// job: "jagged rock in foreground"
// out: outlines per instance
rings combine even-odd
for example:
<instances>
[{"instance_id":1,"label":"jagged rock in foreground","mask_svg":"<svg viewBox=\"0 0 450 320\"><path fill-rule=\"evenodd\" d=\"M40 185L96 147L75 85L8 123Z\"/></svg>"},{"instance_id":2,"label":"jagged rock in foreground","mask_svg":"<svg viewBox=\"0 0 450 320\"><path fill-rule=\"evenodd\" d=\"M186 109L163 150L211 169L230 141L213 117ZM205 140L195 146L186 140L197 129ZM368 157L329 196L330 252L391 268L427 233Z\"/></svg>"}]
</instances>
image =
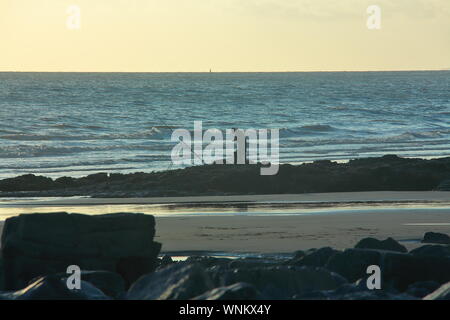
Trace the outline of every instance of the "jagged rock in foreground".
<instances>
[{"instance_id":1,"label":"jagged rock in foreground","mask_svg":"<svg viewBox=\"0 0 450 320\"><path fill-rule=\"evenodd\" d=\"M450 246L436 245L425 245L410 251L410 254L417 256L425 256L423 257L429 256L446 257L450 258Z\"/></svg>"},{"instance_id":2,"label":"jagged rock in foreground","mask_svg":"<svg viewBox=\"0 0 450 320\"><path fill-rule=\"evenodd\" d=\"M151 274L142 277L132 285L125 298L135 300L170 300L203 299L243 299L247 297L251 299L291 299L296 293L314 290L333 290L346 283L345 279L322 268L279 266L268 266L233 268L228 265L220 264L206 268L197 263L183 262L170 265ZM235 286L238 282L242 285Z\"/></svg>"},{"instance_id":3,"label":"jagged rock in foreground","mask_svg":"<svg viewBox=\"0 0 450 320\"><path fill-rule=\"evenodd\" d=\"M339 295L339 294L330 293L329 295L317 296L308 299L321 300L417 300L417 298L410 296L406 294L393 294L388 292L377 290L372 291L359 291L351 293L343 294Z\"/></svg>"},{"instance_id":4,"label":"jagged rock in foreground","mask_svg":"<svg viewBox=\"0 0 450 320\"><path fill-rule=\"evenodd\" d=\"M293 299L300 300L416 300L419 299L406 293L400 293L394 290L389 289L377 290L368 290L366 283L366 279L361 279L355 283L348 283L334 290L316 291L307 292L303 294L296 295Z\"/></svg>"},{"instance_id":5,"label":"jagged rock in foreground","mask_svg":"<svg viewBox=\"0 0 450 320\"><path fill-rule=\"evenodd\" d=\"M25 287L32 278L59 273L65 273L69 265L77 265L83 270L104 270L118 273L125 281L127 287L140 276L154 270L161 245L153 240L155 229L155 222L154 217L150 215L127 213L122 213L91 216L79 214L62 213L32 214L25 214L10 218L5 221L2 237L2 254L4 273L4 290L17 290Z\"/></svg>"},{"instance_id":6,"label":"jagged rock in foreground","mask_svg":"<svg viewBox=\"0 0 450 320\"><path fill-rule=\"evenodd\" d=\"M107 271L81 271L80 275L82 280L87 282L99 289L108 296L114 298L119 298L125 291L125 282L122 277L118 274L113 272ZM68 274L66 273L59 273L54 276L59 277L64 280L67 280Z\"/></svg>"},{"instance_id":7,"label":"jagged rock in foreground","mask_svg":"<svg viewBox=\"0 0 450 320\"><path fill-rule=\"evenodd\" d=\"M228 286L240 282L244 282L253 285L262 295L266 299L290 299L297 294L314 290L333 290L346 283L345 279L339 275L322 268L308 267L278 266L269 266L265 267L243 268L225 270L221 269L211 270L210 272L215 282L216 286Z\"/></svg>"},{"instance_id":8,"label":"jagged rock in foreground","mask_svg":"<svg viewBox=\"0 0 450 320\"><path fill-rule=\"evenodd\" d=\"M141 255L142 260L138 260L136 254L145 252L145 247L159 246L145 236L147 242L141 243L149 224L154 227L154 220L147 221L147 216L137 214L97 216L104 220L97 220L81 215L60 214L44 215L44 220L39 219L37 214L9 220L9 236L4 237L6 250L3 255L6 268L4 278L11 286L26 283L19 289L0 293L0 299L20 300L53 299L119 299L142 300L287 300L291 299L310 300L450 300L450 259L447 245L425 245L408 253L385 250L356 248L341 251L328 247L297 252L294 257L232 259L208 257L192 257L183 262L175 262L168 256L160 260L152 256L153 267L144 273L142 268L148 266L145 261L149 256ZM70 261L76 260L98 270L112 262L116 269L109 271L81 271L81 290L69 290L67 284L68 274L63 271L54 272ZM372 265L380 266L380 288L376 289L369 286L373 279L366 269ZM142 275L125 291L129 274L137 275L136 270ZM125 270L123 264L117 262L117 258L123 256L131 262ZM27 281L37 269L43 276ZM141 235L131 239L130 229ZM104 225L95 225L93 221L107 225L109 230L104 230ZM374 239L375 247L383 242ZM81 225L87 228L83 233L80 229ZM77 243L83 243L79 249ZM46 230L48 237L43 236Z\"/></svg>"},{"instance_id":9,"label":"jagged rock in foreground","mask_svg":"<svg viewBox=\"0 0 450 320\"><path fill-rule=\"evenodd\" d=\"M424 236L422 243L426 243L445 244L450 244L450 236L449 236L446 234L441 233L427 232Z\"/></svg>"},{"instance_id":10,"label":"jagged rock in foreground","mask_svg":"<svg viewBox=\"0 0 450 320\"><path fill-rule=\"evenodd\" d=\"M249 284L241 282L229 286L216 288L192 299L195 300L256 300L263 299L261 295L255 287Z\"/></svg>"},{"instance_id":11,"label":"jagged rock in foreground","mask_svg":"<svg viewBox=\"0 0 450 320\"><path fill-rule=\"evenodd\" d=\"M422 298L433 292L438 289L440 286L439 282L433 281L425 281L421 282L417 282L408 286L406 293L410 295L418 298Z\"/></svg>"},{"instance_id":12,"label":"jagged rock in foreground","mask_svg":"<svg viewBox=\"0 0 450 320\"><path fill-rule=\"evenodd\" d=\"M35 281L23 289L13 292L6 292L0 293L0 300L106 300L111 299L90 283L85 281L81 281L81 288L78 290L69 290L66 283L66 279L61 278L60 276L53 275L36 279Z\"/></svg>"},{"instance_id":13,"label":"jagged rock in foreground","mask_svg":"<svg viewBox=\"0 0 450 320\"><path fill-rule=\"evenodd\" d=\"M208 291L214 289L213 283L203 267L198 264L191 264L184 262L170 265L164 268L142 277L132 285L125 298L132 300L182 300L191 299Z\"/></svg>"},{"instance_id":14,"label":"jagged rock in foreground","mask_svg":"<svg viewBox=\"0 0 450 320\"><path fill-rule=\"evenodd\" d=\"M432 293L428 295L423 299L425 300L450 300L450 282L448 282Z\"/></svg>"},{"instance_id":15,"label":"jagged rock in foreground","mask_svg":"<svg viewBox=\"0 0 450 320\"><path fill-rule=\"evenodd\" d=\"M339 251L329 247L325 247L315 250L310 250L301 253L297 252L295 257L286 264L290 265L299 266L304 266L323 267L328 261L332 256L339 252Z\"/></svg>"},{"instance_id":16,"label":"jagged rock in foreground","mask_svg":"<svg viewBox=\"0 0 450 320\"><path fill-rule=\"evenodd\" d=\"M374 249L392 251L406 253L407 251L406 247L405 247L392 238L388 238L382 241L374 238L365 238L359 241L355 246L355 248L364 249Z\"/></svg>"},{"instance_id":17,"label":"jagged rock in foreground","mask_svg":"<svg viewBox=\"0 0 450 320\"><path fill-rule=\"evenodd\" d=\"M324 267L330 270L339 274L345 278L350 282L354 282L366 276L366 271L368 266L373 265L380 265L381 257L382 253L376 250L360 249L348 249L336 254L331 257Z\"/></svg>"}]
</instances>

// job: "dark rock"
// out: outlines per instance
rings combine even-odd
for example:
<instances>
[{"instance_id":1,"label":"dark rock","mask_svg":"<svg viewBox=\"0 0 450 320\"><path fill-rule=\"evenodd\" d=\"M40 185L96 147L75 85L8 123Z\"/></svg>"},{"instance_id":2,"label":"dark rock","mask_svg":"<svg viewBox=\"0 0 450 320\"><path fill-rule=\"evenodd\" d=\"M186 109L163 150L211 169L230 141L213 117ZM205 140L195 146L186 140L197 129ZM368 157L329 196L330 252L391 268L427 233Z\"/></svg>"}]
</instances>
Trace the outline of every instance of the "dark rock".
<instances>
[{"instance_id":1,"label":"dark rock","mask_svg":"<svg viewBox=\"0 0 450 320\"><path fill-rule=\"evenodd\" d=\"M380 265L381 258L383 253L377 250L357 249L348 249L342 252L337 253L331 257L325 266L328 269L341 275L345 278L350 282L354 282L361 278L364 278L367 274L366 272L369 265Z\"/></svg>"},{"instance_id":2,"label":"dark rock","mask_svg":"<svg viewBox=\"0 0 450 320\"><path fill-rule=\"evenodd\" d=\"M352 285L356 285L355 286L354 290L350 292L362 291L369 290L367 291L372 291L372 290L368 288L368 283L367 285L368 280L371 275L372 274L367 274L366 276L358 280ZM377 290L381 290L384 292L395 295L396 294L400 294L400 292L391 282L387 281L382 281L381 288L382 289L375 289Z\"/></svg>"},{"instance_id":3,"label":"dark rock","mask_svg":"<svg viewBox=\"0 0 450 320\"><path fill-rule=\"evenodd\" d=\"M417 300L417 298L411 296L406 294L394 294L380 290L371 290L369 291L361 291L347 294L343 295L333 296L328 299L337 300Z\"/></svg>"},{"instance_id":4,"label":"dark rock","mask_svg":"<svg viewBox=\"0 0 450 320\"><path fill-rule=\"evenodd\" d=\"M217 265L206 268L206 271L209 277L214 285L214 288L218 287L227 286L231 284L232 283L225 283L223 280L223 275L231 270L227 264L221 264Z\"/></svg>"},{"instance_id":5,"label":"dark rock","mask_svg":"<svg viewBox=\"0 0 450 320\"><path fill-rule=\"evenodd\" d=\"M417 256L424 256L445 257L449 257L450 259L450 246L438 245L425 245L410 251L410 254Z\"/></svg>"},{"instance_id":6,"label":"dark rock","mask_svg":"<svg viewBox=\"0 0 450 320\"><path fill-rule=\"evenodd\" d=\"M245 283L236 283L226 287L222 287L216 288L194 298L193 300L257 300L262 299L261 295L255 287L249 284Z\"/></svg>"},{"instance_id":7,"label":"dark rock","mask_svg":"<svg viewBox=\"0 0 450 320\"><path fill-rule=\"evenodd\" d=\"M98 183L107 182L109 178L109 176L107 173L101 172L102 173L97 173L86 176L86 177L81 178L79 179L86 182L82 184L93 184Z\"/></svg>"},{"instance_id":8,"label":"dark rock","mask_svg":"<svg viewBox=\"0 0 450 320\"><path fill-rule=\"evenodd\" d=\"M231 269L242 268L247 268L264 267L277 265L281 262L280 261L261 258L244 258L240 259L235 259L231 261L227 264L227 267Z\"/></svg>"},{"instance_id":9,"label":"dark rock","mask_svg":"<svg viewBox=\"0 0 450 320\"><path fill-rule=\"evenodd\" d=\"M441 284L450 281L450 259L445 257L423 257L389 251L366 249L348 249L341 253L338 253L331 257L326 266L326 268L343 276L350 282L354 282L360 278L366 277L367 268L371 265L376 265L381 268L382 288L395 288L402 292L411 284L422 281L435 281Z\"/></svg>"},{"instance_id":10,"label":"dark rock","mask_svg":"<svg viewBox=\"0 0 450 320\"><path fill-rule=\"evenodd\" d=\"M450 282L441 286L440 288L423 298L425 300L450 300Z\"/></svg>"},{"instance_id":11,"label":"dark rock","mask_svg":"<svg viewBox=\"0 0 450 320\"><path fill-rule=\"evenodd\" d=\"M153 216L141 214L121 213L91 216L78 214L56 213L48 214L29 214L16 216L5 221L2 237L2 255L4 266L4 274L5 290L16 290L22 288L33 278L50 274L65 273L69 265L77 265L83 270L102 270L120 273L127 287L140 276L154 270L161 245L153 241L155 230L155 221Z\"/></svg>"},{"instance_id":12,"label":"dark rock","mask_svg":"<svg viewBox=\"0 0 450 320\"><path fill-rule=\"evenodd\" d=\"M408 287L405 293L411 296L417 297L418 298L422 298L433 292L438 289L441 285L437 282L433 281L426 281L422 282L417 282L410 285Z\"/></svg>"},{"instance_id":13,"label":"dark rock","mask_svg":"<svg viewBox=\"0 0 450 320\"><path fill-rule=\"evenodd\" d=\"M4 277L3 262L1 256L0 257L0 291L4 290ZM1 233L1 229L0 231Z\"/></svg>"},{"instance_id":14,"label":"dark rock","mask_svg":"<svg viewBox=\"0 0 450 320\"><path fill-rule=\"evenodd\" d=\"M335 290L319 291L307 292L301 295L297 295L294 299L301 300L413 300L416 298L409 295L400 293L394 290L387 289L375 290L368 290L366 283L366 279L362 279L355 283L348 283L341 286Z\"/></svg>"},{"instance_id":15,"label":"dark rock","mask_svg":"<svg viewBox=\"0 0 450 320\"><path fill-rule=\"evenodd\" d=\"M36 176L32 174L29 174L11 178L0 180L0 191L37 191L44 190L53 189L53 179L41 176Z\"/></svg>"},{"instance_id":16,"label":"dark rock","mask_svg":"<svg viewBox=\"0 0 450 320\"><path fill-rule=\"evenodd\" d=\"M310 291L295 295L292 299L299 300L325 300L330 299L334 296L336 296L353 293L368 290L366 286L363 286L352 283L346 283L334 290L329 290L317 291L319 290Z\"/></svg>"},{"instance_id":17,"label":"dark rock","mask_svg":"<svg viewBox=\"0 0 450 320\"><path fill-rule=\"evenodd\" d=\"M303 256L299 258L295 258L287 263L290 265L301 266L308 266L321 267L325 266L329 259L335 254L340 251L328 247L324 247L317 250L306 252Z\"/></svg>"},{"instance_id":18,"label":"dark rock","mask_svg":"<svg viewBox=\"0 0 450 320\"><path fill-rule=\"evenodd\" d=\"M369 288L368 290L367 282L368 276L364 276L366 277L360 279L353 283L341 287L336 290L339 294L344 294L362 291L370 290ZM387 289L391 292L391 288ZM382 289L385 290L385 288Z\"/></svg>"},{"instance_id":19,"label":"dark rock","mask_svg":"<svg viewBox=\"0 0 450 320\"><path fill-rule=\"evenodd\" d=\"M81 288L78 290L71 290L67 288L66 280L56 275L52 275L36 279L36 280L25 288L14 292L8 292L0 293L0 299L9 300L106 300L110 298L90 283L85 281L81 281Z\"/></svg>"},{"instance_id":20,"label":"dark rock","mask_svg":"<svg viewBox=\"0 0 450 320\"><path fill-rule=\"evenodd\" d=\"M346 282L342 277L323 268L283 266L272 267L247 268L224 270L218 270L219 274L211 277L220 283L214 283L220 286L228 286L235 283L242 282L248 283L252 285L267 299L291 299L294 295L309 291L318 290L329 290L337 288Z\"/></svg>"},{"instance_id":21,"label":"dark rock","mask_svg":"<svg viewBox=\"0 0 450 320\"><path fill-rule=\"evenodd\" d=\"M178 263L172 260L171 256L167 255L165 255L161 258L158 258L157 266L156 270L164 268L169 265L176 263Z\"/></svg>"},{"instance_id":22,"label":"dark rock","mask_svg":"<svg viewBox=\"0 0 450 320\"><path fill-rule=\"evenodd\" d=\"M225 265L233 261L232 259L224 258L220 258L204 256L190 256L186 261L187 263L194 264L198 264L206 268L217 265L221 265L221 264Z\"/></svg>"},{"instance_id":23,"label":"dark rock","mask_svg":"<svg viewBox=\"0 0 450 320\"><path fill-rule=\"evenodd\" d=\"M302 250L297 250L299 251L295 251L292 260L296 260L302 258L306 255L306 252Z\"/></svg>"},{"instance_id":24,"label":"dark rock","mask_svg":"<svg viewBox=\"0 0 450 320\"><path fill-rule=\"evenodd\" d=\"M126 296L128 300L184 300L191 299L213 289L214 285L203 267L197 264L190 264L186 262L179 263L170 265L163 269L159 269L153 273L143 276L131 286Z\"/></svg>"},{"instance_id":25,"label":"dark rock","mask_svg":"<svg viewBox=\"0 0 450 320\"><path fill-rule=\"evenodd\" d=\"M385 250L406 253L407 251L406 247L400 244L392 238L388 238L382 241L374 238L365 238L359 241L355 246L355 248L364 249L372 249Z\"/></svg>"},{"instance_id":26,"label":"dark rock","mask_svg":"<svg viewBox=\"0 0 450 320\"><path fill-rule=\"evenodd\" d=\"M450 236L449 236L446 234L440 233L429 232L425 233L422 243L427 243L446 244L450 244Z\"/></svg>"},{"instance_id":27,"label":"dark rock","mask_svg":"<svg viewBox=\"0 0 450 320\"><path fill-rule=\"evenodd\" d=\"M113 272L105 271L81 271L81 280L88 282L94 286L99 289L108 296L114 298L118 297L125 292L125 283L122 277L118 274ZM67 279L67 273L60 273L56 275L54 275L66 281Z\"/></svg>"},{"instance_id":28,"label":"dark rock","mask_svg":"<svg viewBox=\"0 0 450 320\"><path fill-rule=\"evenodd\" d=\"M292 296L292 300L328 300L330 297L328 291L309 291L307 292L303 292L299 294L296 294Z\"/></svg>"},{"instance_id":29,"label":"dark rock","mask_svg":"<svg viewBox=\"0 0 450 320\"><path fill-rule=\"evenodd\" d=\"M450 259L445 257L429 257L415 256L407 254L394 253L390 252L385 254L381 265L382 269L382 275L385 281L388 281L394 287L403 292L410 285L416 282L435 281L441 284L450 281Z\"/></svg>"},{"instance_id":30,"label":"dark rock","mask_svg":"<svg viewBox=\"0 0 450 320\"><path fill-rule=\"evenodd\" d=\"M445 179L447 180L442 181L436 188L435 190L440 191L450 191L450 179Z\"/></svg>"},{"instance_id":31,"label":"dark rock","mask_svg":"<svg viewBox=\"0 0 450 320\"><path fill-rule=\"evenodd\" d=\"M168 255L164 255L161 260L160 265L161 266L166 266L170 264L174 263L174 262L171 257L171 256Z\"/></svg>"}]
</instances>

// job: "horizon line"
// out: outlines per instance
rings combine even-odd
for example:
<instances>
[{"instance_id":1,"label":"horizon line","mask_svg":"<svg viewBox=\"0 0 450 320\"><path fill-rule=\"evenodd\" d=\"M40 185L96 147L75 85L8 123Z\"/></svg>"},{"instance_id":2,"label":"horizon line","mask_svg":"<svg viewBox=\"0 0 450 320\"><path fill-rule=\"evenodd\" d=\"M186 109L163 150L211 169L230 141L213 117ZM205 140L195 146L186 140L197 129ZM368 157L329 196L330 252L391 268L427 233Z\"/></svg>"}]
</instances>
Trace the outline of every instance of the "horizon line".
<instances>
[{"instance_id":1,"label":"horizon line","mask_svg":"<svg viewBox=\"0 0 450 320\"><path fill-rule=\"evenodd\" d=\"M431 69L392 69L370 70L327 70L305 71L10 71L12 70L6 71L0 70L0 73L351 73L374 72L419 72L442 71L450 71L450 66L449 68Z\"/></svg>"}]
</instances>

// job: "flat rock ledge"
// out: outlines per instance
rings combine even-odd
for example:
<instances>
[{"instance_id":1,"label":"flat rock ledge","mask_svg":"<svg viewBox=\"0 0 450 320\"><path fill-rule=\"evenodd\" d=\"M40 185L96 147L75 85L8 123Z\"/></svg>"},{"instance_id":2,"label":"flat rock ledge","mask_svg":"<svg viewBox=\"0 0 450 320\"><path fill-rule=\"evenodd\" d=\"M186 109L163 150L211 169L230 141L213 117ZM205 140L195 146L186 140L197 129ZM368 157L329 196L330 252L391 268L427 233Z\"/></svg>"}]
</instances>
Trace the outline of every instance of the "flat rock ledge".
<instances>
[{"instance_id":1,"label":"flat rock ledge","mask_svg":"<svg viewBox=\"0 0 450 320\"><path fill-rule=\"evenodd\" d=\"M155 230L155 220L153 216L133 213L121 213L98 215L69 214L65 212L53 213L25 214L10 218L5 221L2 237L1 253L3 268L3 290L15 290L25 288L33 278L60 273L66 273L68 266L73 265L79 266L81 270L98 270L114 272L120 275L125 281L125 287L128 287L141 276L151 272L156 268L158 261L157 257L162 245L153 241Z\"/></svg>"}]
</instances>

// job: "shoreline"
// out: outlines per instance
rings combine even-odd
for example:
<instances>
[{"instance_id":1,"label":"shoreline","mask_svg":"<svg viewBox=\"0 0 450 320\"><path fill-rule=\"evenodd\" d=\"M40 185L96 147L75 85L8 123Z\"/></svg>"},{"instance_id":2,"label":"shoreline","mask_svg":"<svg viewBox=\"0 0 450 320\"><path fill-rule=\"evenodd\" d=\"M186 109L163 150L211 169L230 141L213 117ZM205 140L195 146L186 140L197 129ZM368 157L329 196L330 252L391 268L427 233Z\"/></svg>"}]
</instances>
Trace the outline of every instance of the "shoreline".
<instances>
[{"instance_id":1,"label":"shoreline","mask_svg":"<svg viewBox=\"0 0 450 320\"><path fill-rule=\"evenodd\" d=\"M450 201L450 191L364 191L360 192L341 192L319 193L285 194L249 195L202 196L166 197L113 198L68 197L61 197L54 199L37 198L30 200L24 200L20 198L16 198L2 202L0 197L0 206L10 205L37 206L58 206L62 205L73 206L115 205L148 204L217 204L250 203L328 203L387 203L391 202L395 203L404 202L446 202Z\"/></svg>"}]
</instances>

